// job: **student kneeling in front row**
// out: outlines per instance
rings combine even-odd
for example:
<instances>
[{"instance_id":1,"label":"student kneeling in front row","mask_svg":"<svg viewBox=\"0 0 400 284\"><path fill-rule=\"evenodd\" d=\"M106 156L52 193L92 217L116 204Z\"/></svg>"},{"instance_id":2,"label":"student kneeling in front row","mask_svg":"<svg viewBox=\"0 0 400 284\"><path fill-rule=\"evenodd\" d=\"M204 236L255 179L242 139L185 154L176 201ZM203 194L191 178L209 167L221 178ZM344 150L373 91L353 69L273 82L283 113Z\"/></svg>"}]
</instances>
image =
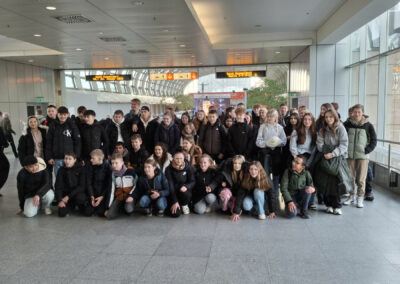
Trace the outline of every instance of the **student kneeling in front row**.
<instances>
[{"instance_id":1,"label":"student kneeling in front row","mask_svg":"<svg viewBox=\"0 0 400 284\"><path fill-rule=\"evenodd\" d=\"M113 173L112 177L113 183L112 188L111 199L109 203L109 207L106 211L104 215L109 219L115 219L121 212L125 211L125 213L130 214L134 211L134 199L133 192L135 189L137 178L136 173L134 169L128 169L125 165L123 160L123 156L119 154L113 154L111 158Z\"/></svg>"},{"instance_id":2,"label":"student kneeling in front row","mask_svg":"<svg viewBox=\"0 0 400 284\"><path fill-rule=\"evenodd\" d=\"M281 184L281 190L284 200L286 204L286 212L289 217L294 217L298 215L303 218L307 219L311 218L307 210L308 206L311 196L315 191L313 185L313 181L311 175L309 171L305 170L305 166L307 161L306 157L302 155L299 155L293 160L291 168L286 169L282 177ZM300 209L300 214L298 214L297 205Z\"/></svg>"},{"instance_id":3,"label":"student kneeling in front row","mask_svg":"<svg viewBox=\"0 0 400 284\"><path fill-rule=\"evenodd\" d=\"M46 165L44 161L33 156L26 156L22 161L23 168L19 171L17 178L17 183L19 202L20 210L16 213L21 215L22 211L26 217L32 217L37 216L40 205L43 207L46 215L51 215L51 204L54 198L54 194L50 187L49 173L46 169Z\"/></svg>"}]
</instances>

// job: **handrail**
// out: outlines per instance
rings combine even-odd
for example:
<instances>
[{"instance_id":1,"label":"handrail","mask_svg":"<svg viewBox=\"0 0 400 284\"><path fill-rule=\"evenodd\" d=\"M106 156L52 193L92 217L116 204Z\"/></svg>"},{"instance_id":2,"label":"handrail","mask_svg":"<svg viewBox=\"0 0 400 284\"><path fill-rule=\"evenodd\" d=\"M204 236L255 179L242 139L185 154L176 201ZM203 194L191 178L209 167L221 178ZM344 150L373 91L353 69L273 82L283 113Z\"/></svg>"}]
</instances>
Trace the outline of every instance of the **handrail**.
<instances>
[{"instance_id":1,"label":"handrail","mask_svg":"<svg viewBox=\"0 0 400 284\"><path fill-rule=\"evenodd\" d=\"M390 143L391 144L400 145L400 142L393 141L389 140L377 139L378 142Z\"/></svg>"}]
</instances>

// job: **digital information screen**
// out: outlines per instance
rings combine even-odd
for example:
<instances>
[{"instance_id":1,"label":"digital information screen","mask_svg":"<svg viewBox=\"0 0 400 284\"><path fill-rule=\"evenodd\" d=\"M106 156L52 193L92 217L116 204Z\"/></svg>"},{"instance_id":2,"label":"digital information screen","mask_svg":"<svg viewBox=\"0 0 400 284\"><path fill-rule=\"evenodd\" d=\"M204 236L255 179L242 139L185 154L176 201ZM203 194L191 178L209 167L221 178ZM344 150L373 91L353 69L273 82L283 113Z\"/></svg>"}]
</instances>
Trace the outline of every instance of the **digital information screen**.
<instances>
[{"instance_id":1,"label":"digital information screen","mask_svg":"<svg viewBox=\"0 0 400 284\"><path fill-rule=\"evenodd\" d=\"M86 77L86 81L128 81L132 79L131 75L120 75L117 74L113 75L87 75Z\"/></svg>"},{"instance_id":2,"label":"digital information screen","mask_svg":"<svg viewBox=\"0 0 400 284\"><path fill-rule=\"evenodd\" d=\"M198 78L198 73L196 72L189 72L185 73L158 73L150 74L150 80L158 81L159 80L193 80Z\"/></svg>"},{"instance_id":3,"label":"digital information screen","mask_svg":"<svg viewBox=\"0 0 400 284\"><path fill-rule=\"evenodd\" d=\"M240 78L259 77L266 77L266 71L236 71L234 72L216 72L216 77L217 79L236 78Z\"/></svg>"}]
</instances>

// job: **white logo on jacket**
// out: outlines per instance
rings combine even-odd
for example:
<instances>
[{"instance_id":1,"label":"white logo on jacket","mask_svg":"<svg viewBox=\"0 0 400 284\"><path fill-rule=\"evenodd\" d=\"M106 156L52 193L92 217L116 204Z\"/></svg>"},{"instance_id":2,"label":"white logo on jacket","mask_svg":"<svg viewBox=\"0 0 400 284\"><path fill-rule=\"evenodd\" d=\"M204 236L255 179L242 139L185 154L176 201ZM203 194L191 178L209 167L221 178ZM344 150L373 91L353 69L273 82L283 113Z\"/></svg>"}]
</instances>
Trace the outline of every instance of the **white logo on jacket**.
<instances>
[{"instance_id":1,"label":"white logo on jacket","mask_svg":"<svg viewBox=\"0 0 400 284\"><path fill-rule=\"evenodd\" d=\"M72 137L71 131L68 129L66 130L64 130L63 135L68 137Z\"/></svg>"}]
</instances>

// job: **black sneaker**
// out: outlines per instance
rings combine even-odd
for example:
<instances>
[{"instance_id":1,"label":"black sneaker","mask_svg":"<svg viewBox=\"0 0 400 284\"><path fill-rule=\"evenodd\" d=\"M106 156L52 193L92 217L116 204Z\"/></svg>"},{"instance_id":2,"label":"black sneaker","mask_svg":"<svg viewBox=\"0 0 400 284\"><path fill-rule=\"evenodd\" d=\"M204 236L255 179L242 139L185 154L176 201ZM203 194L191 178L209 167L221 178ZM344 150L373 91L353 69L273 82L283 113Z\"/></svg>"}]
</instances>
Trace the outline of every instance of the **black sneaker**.
<instances>
[{"instance_id":1,"label":"black sneaker","mask_svg":"<svg viewBox=\"0 0 400 284\"><path fill-rule=\"evenodd\" d=\"M317 210L317 206L314 202L314 204L310 204L308 208L311 210Z\"/></svg>"},{"instance_id":2,"label":"black sneaker","mask_svg":"<svg viewBox=\"0 0 400 284\"><path fill-rule=\"evenodd\" d=\"M368 194L367 192L364 199L367 201L373 201L374 200L374 196L372 192L369 192Z\"/></svg>"},{"instance_id":3,"label":"black sneaker","mask_svg":"<svg viewBox=\"0 0 400 284\"><path fill-rule=\"evenodd\" d=\"M311 218L308 212L309 211L304 211L300 213L299 216L304 219L310 219Z\"/></svg>"},{"instance_id":4,"label":"black sneaker","mask_svg":"<svg viewBox=\"0 0 400 284\"><path fill-rule=\"evenodd\" d=\"M152 215L152 209L150 208L146 208L144 209L146 216L151 217Z\"/></svg>"}]
</instances>

